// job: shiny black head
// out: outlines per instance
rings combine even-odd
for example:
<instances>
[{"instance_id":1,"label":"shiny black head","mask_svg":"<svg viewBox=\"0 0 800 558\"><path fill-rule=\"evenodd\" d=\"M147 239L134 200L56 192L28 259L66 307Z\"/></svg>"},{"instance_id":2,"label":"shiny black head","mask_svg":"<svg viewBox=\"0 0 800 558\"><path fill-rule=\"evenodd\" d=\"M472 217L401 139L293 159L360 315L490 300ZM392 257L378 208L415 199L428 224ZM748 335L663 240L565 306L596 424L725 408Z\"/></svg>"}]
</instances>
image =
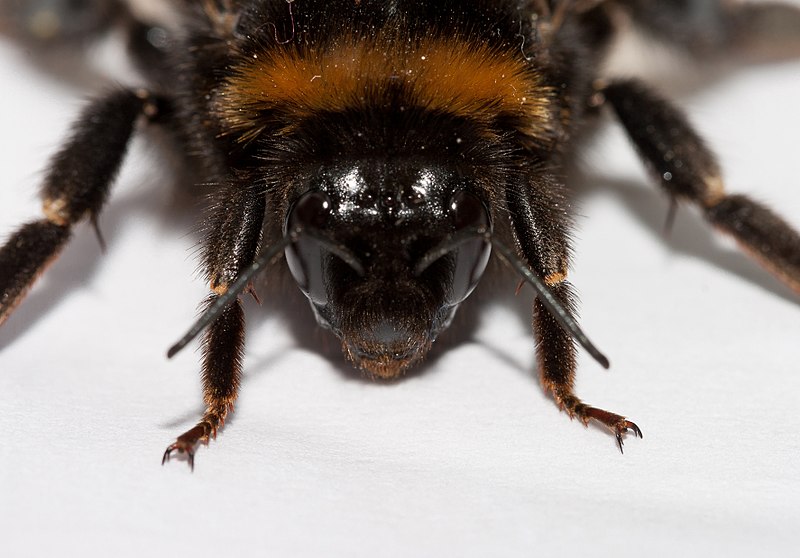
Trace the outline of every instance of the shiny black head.
<instances>
[{"instance_id":1,"label":"shiny black head","mask_svg":"<svg viewBox=\"0 0 800 558\"><path fill-rule=\"evenodd\" d=\"M453 235L468 230L485 231L490 229L489 211L473 183L452 168L409 157L396 160L367 158L322 166L294 201L285 222L286 231L307 230L285 252L291 273L310 301L319 322L330 329L342 340L344 353L356 365L376 377L393 378L424 356L439 333L449 324L460 302L474 289L488 261L491 246L479 234L437 252Z\"/></svg>"}]
</instances>

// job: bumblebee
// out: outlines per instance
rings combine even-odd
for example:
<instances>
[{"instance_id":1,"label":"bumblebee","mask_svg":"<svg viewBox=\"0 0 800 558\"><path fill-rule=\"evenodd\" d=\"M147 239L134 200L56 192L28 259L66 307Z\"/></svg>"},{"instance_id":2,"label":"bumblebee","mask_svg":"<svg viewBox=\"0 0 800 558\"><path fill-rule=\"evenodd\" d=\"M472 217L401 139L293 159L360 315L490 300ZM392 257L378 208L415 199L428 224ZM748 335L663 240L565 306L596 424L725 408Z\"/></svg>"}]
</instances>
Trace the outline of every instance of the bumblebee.
<instances>
[{"instance_id":1,"label":"bumblebee","mask_svg":"<svg viewBox=\"0 0 800 558\"><path fill-rule=\"evenodd\" d=\"M795 291L800 293L800 235L771 210L745 196L726 193L716 159L679 109L639 80L606 80L601 69L620 27L628 20L699 57L764 48L800 52L800 10L782 4L629 0L440 0L212 0L171 2L177 24L160 26L141 18L126 4L96 0L106 11L86 24L88 33L122 21L129 36L132 56L150 80L147 88L113 90L89 104L51 165L42 189L43 217L20 227L0 250L0 323L8 317L36 279L67 243L76 222L97 219L137 126L164 128L205 183L213 185L202 263L210 288L201 318L169 352L171 356L202 334L202 380L206 410L198 423L167 447L163 462L176 452L187 453L191 465L197 445L215 437L236 402L241 377L245 322L241 296L255 292L254 278L281 255L319 322L340 340L345 357L369 377L395 379L421 360L478 283L493 251L536 290L531 312L539 372L545 389L571 418L603 424L615 435L621 451L625 433L643 434L627 417L583 403L573 390L578 346L583 346L605 368L609 362L578 326L569 280L571 211L565 176L568 164L586 129L606 107L615 114L658 183L674 201L694 204L714 227L734 237L746 251ZM39 1L28 5L56 5L56 13L68 19L68 3Z\"/></svg>"}]
</instances>

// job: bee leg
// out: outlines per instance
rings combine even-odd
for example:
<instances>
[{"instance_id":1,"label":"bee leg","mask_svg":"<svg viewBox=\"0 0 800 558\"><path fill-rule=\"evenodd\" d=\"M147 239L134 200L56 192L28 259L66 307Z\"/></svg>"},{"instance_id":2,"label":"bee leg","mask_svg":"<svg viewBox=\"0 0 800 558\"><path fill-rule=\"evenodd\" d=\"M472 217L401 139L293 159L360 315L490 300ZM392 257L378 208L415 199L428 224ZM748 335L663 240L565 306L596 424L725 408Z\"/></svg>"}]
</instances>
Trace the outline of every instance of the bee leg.
<instances>
[{"instance_id":1,"label":"bee leg","mask_svg":"<svg viewBox=\"0 0 800 558\"><path fill-rule=\"evenodd\" d=\"M800 8L781 2L709 1L672 0L656 2L649 0L621 0L622 4L626 7L637 24L660 39L679 48L686 49L694 56L703 57L731 54L757 59L774 59L800 56Z\"/></svg>"},{"instance_id":2,"label":"bee leg","mask_svg":"<svg viewBox=\"0 0 800 558\"><path fill-rule=\"evenodd\" d=\"M241 300L236 299L217 319L207 330L202 341L203 352L202 375L203 392L206 409L201 419L195 426L179 436L166 450L162 459L162 464L169 460L172 452L186 453L190 467L193 469L195 448L200 443L208 443L210 438L215 438L218 430L222 427L229 412L233 409L240 385L245 331L245 319ZM207 301L208 305L212 304L218 295L212 294Z\"/></svg>"},{"instance_id":3,"label":"bee leg","mask_svg":"<svg viewBox=\"0 0 800 558\"><path fill-rule=\"evenodd\" d=\"M25 0L0 3L0 31L31 42L33 46L58 45L62 47L68 44L86 43L87 38L96 37L109 29L113 22L123 10L123 4L117 0L85 0L78 2L71 0Z\"/></svg>"},{"instance_id":4,"label":"bee leg","mask_svg":"<svg viewBox=\"0 0 800 558\"><path fill-rule=\"evenodd\" d=\"M629 430L641 439L642 433L638 426L624 417L586 404L574 394L574 386L577 347L571 337L537 299L534 303L533 314L533 326L537 339L537 352L541 381L546 390L552 394L560 409L565 410L571 419L577 418L586 426L592 419L607 427L615 435L619 450L623 452L623 437ZM571 287L568 282L563 281L550 287L553 292L568 308L574 307Z\"/></svg>"},{"instance_id":5,"label":"bee leg","mask_svg":"<svg viewBox=\"0 0 800 558\"><path fill-rule=\"evenodd\" d=\"M679 110L636 80L614 82L604 90L604 96L610 103L645 162L659 179L662 187L674 198L692 202L699 206L710 223L720 230L732 236L747 253L796 292L800 294L800 234L785 221L763 205L743 195L732 195L725 192L720 169L713 155L693 129Z\"/></svg>"},{"instance_id":6,"label":"bee leg","mask_svg":"<svg viewBox=\"0 0 800 558\"><path fill-rule=\"evenodd\" d=\"M44 218L24 225L17 230L0 250L0 325L4 322L24 297L36 279L57 256L70 237L73 226L87 216L96 225L96 218L107 197L108 192L123 159L137 119L142 114L154 119L160 111L156 100L149 97L147 93L119 90L95 101L84 110L73 130L72 135L60 152L54 157L42 189Z\"/></svg>"},{"instance_id":7,"label":"bee leg","mask_svg":"<svg viewBox=\"0 0 800 558\"><path fill-rule=\"evenodd\" d=\"M223 425L237 398L241 377L245 330L245 318L241 301L238 297L207 329L202 341L203 357L201 376L206 409L200 421L193 428L182 434L163 453L162 464L169 460L173 452L186 453L190 465L193 469L195 449L199 443L207 443ZM206 307L211 306L255 259L260 241L265 211L265 196L251 185L257 182L253 180L234 184L220 190L206 241L204 264L209 277L212 293L206 302Z\"/></svg>"},{"instance_id":8,"label":"bee leg","mask_svg":"<svg viewBox=\"0 0 800 558\"><path fill-rule=\"evenodd\" d=\"M564 198L563 185L550 176L545 176L530 185L529 189L519 188L508 189L506 197L514 234L523 257L533 271L542 278L570 314L575 314L574 298L570 285L566 280L568 264L568 228L570 223ZM537 340L537 351L539 372L544 388L552 394L558 406L572 418L577 418L586 425L592 419L604 425L614 433L621 452L624 434L629 430L641 438L642 434L638 426L624 417L583 403L573 392L576 364L577 347L572 337L538 299L533 304L533 327Z\"/></svg>"}]
</instances>

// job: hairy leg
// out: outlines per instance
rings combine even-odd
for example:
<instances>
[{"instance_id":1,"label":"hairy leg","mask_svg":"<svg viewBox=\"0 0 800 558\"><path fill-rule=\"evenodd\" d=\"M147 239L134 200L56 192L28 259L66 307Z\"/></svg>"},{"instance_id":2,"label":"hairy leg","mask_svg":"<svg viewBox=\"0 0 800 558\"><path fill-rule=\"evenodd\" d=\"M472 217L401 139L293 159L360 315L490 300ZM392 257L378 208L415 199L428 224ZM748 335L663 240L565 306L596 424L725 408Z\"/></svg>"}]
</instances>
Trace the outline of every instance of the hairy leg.
<instances>
[{"instance_id":1,"label":"hairy leg","mask_svg":"<svg viewBox=\"0 0 800 558\"><path fill-rule=\"evenodd\" d=\"M715 227L733 237L745 251L796 292L800 293L800 234L770 209L744 195L731 195L725 191L720 169L712 152L707 148L679 110L636 80L614 82L604 90L604 94L619 118L646 164L658 178L661 185L673 198L696 204Z\"/></svg>"},{"instance_id":2,"label":"hairy leg","mask_svg":"<svg viewBox=\"0 0 800 558\"><path fill-rule=\"evenodd\" d=\"M14 233L0 250L0 325L4 322L23 298L38 277L57 256L70 237L73 226L86 217L95 222L126 153L128 144L138 118L143 115L151 119L159 118L163 102L142 91L118 90L95 101L86 108L75 125L71 137L53 159L42 188L44 218L25 224Z\"/></svg>"},{"instance_id":3,"label":"hairy leg","mask_svg":"<svg viewBox=\"0 0 800 558\"><path fill-rule=\"evenodd\" d=\"M186 453L190 464L193 468L195 449L199 443L207 443L223 425L237 398L241 377L245 327L243 306L237 298L208 328L202 340L203 359L201 373L206 410L197 425L181 435L168 447L163 456L162 463L168 461L173 452ZM204 262L212 293L206 302L206 307L214 303L255 259L260 241L265 209L265 196L249 181L241 178L220 190L208 227Z\"/></svg>"}]
</instances>

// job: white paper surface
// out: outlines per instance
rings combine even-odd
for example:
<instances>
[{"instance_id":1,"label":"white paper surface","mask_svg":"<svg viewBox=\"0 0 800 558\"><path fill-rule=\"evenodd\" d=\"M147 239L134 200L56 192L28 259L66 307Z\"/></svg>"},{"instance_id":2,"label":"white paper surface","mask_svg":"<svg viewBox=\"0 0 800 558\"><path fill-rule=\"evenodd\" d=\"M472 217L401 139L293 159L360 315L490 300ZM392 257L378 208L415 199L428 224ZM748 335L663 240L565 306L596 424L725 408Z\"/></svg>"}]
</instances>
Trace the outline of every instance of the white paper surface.
<instances>
[{"instance_id":1,"label":"white paper surface","mask_svg":"<svg viewBox=\"0 0 800 558\"><path fill-rule=\"evenodd\" d=\"M164 351L190 324L207 287L197 276L192 214L183 210L153 146L137 141L100 222L109 247L103 255L89 225L77 227L74 240L0 332L0 543L3 556L163 556L167 555L362 556L711 555L791 555L800 546L800 437L796 420L800 395L800 299L717 236L691 211L681 210L668 240L660 234L669 204L648 179L619 128L609 118L583 157L587 194L578 212L573 282L581 294L583 327L613 362L607 373L582 352L576 392L589 403L627 415L642 427L644 440L629 438L622 456L605 430L571 423L537 385L529 320L530 290L513 297L513 277L484 283L426 363L403 381L386 385L361 380L341 358L336 340L318 328L302 296L289 284L267 288L262 309L249 301L246 373L236 412L215 442L199 450L193 475L184 461L159 464L164 447L196 421L202 411L196 352L188 350L167 362ZM744 68L674 96L721 158L730 191L751 192L800 228L800 62ZM38 214L37 187L43 168L81 106L86 92L33 67L19 48L0 42L0 169L0 235Z\"/></svg>"}]
</instances>

